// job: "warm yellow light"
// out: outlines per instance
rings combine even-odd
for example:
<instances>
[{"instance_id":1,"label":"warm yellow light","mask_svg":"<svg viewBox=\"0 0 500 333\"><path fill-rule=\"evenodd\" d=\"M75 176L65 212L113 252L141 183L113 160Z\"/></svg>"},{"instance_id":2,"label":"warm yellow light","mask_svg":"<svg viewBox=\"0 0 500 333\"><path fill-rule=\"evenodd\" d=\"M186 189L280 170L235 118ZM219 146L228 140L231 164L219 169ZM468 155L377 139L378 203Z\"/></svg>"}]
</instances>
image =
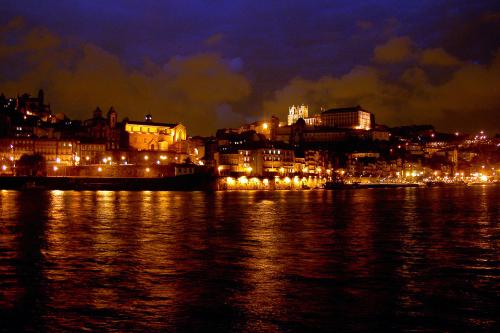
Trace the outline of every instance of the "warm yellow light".
<instances>
[{"instance_id":1,"label":"warm yellow light","mask_svg":"<svg viewBox=\"0 0 500 333\"><path fill-rule=\"evenodd\" d=\"M269 184L269 180L266 178L267 179L263 179L263 184L266 186L270 185Z\"/></svg>"},{"instance_id":2,"label":"warm yellow light","mask_svg":"<svg viewBox=\"0 0 500 333\"><path fill-rule=\"evenodd\" d=\"M160 165L160 161L158 160L155 162L159 165Z\"/></svg>"},{"instance_id":3,"label":"warm yellow light","mask_svg":"<svg viewBox=\"0 0 500 333\"><path fill-rule=\"evenodd\" d=\"M84 158L88 161L90 158L91 157L87 156Z\"/></svg>"},{"instance_id":4,"label":"warm yellow light","mask_svg":"<svg viewBox=\"0 0 500 333\"><path fill-rule=\"evenodd\" d=\"M144 157L144 160L148 160L149 158L148 154L147 156L146 154Z\"/></svg>"},{"instance_id":5,"label":"warm yellow light","mask_svg":"<svg viewBox=\"0 0 500 333\"><path fill-rule=\"evenodd\" d=\"M258 178L254 177L253 176L250 180L251 183L259 183L260 181Z\"/></svg>"},{"instance_id":6,"label":"warm yellow light","mask_svg":"<svg viewBox=\"0 0 500 333\"><path fill-rule=\"evenodd\" d=\"M57 158L56 159L57 164L58 163L62 162L61 161L59 157Z\"/></svg>"},{"instance_id":7,"label":"warm yellow light","mask_svg":"<svg viewBox=\"0 0 500 333\"><path fill-rule=\"evenodd\" d=\"M97 171L100 172L102 171L102 168L100 167L98 167Z\"/></svg>"},{"instance_id":8,"label":"warm yellow light","mask_svg":"<svg viewBox=\"0 0 500 333\"><path fill-rule=\"evenodd\" d=\"M285 177L284 180L285 183L288 184L292 181L291 180L289 177Z\"/></svg>"},{"instance_id":9,"label":"warm yellow light","mask_svg":"<svg viewBox=\"0 0 500 333\"><path fill-rule=\"evenodd\" d=\"M75 156L75 161L78 162L80 161L80 157L79 156Z\"/></svg>"},{"instance_id":10,"label":"warm yellow light","mask_svg":"<svg viewBox=\"0 0 500 333\"><path fill-rule=\"evenodd\" d=\"M11 161L15 160L14 159L13 155L12 157L11 155L9 159L11 160L9 161Z\"/></svg>"},{"instance_id":11,"label":"warm yellow light","mask_svg":"<svg viewBox=\"0 0 500 333\"><path fill-rule=\"evenodd\" d=\"M486 182L488 179L489 178L485 175L483 175L480 177L481 181Z\"/></svg>"},{"instance_id":12,"label":"warm yellow light","mask_svg":"<svg viewBox=\"0 0 500 333\"><path fill-rule=\"evenodd\" d=\"M57 171L58 169L57 165L56 167L55 165L53 168L53 171Z\"/></svg>"},{"instance_id":13,"label":"warm yellow light","mask_svg":"<svg viewBox=\"0 0 500 333\"><path fill-rule=\"evenodd\" d=\"M252 172L253 168L249 166L248 168L247 166L247 172L250 173Z\"/></svg>"},{"instance_id":14,"label":"warm yellow light","mask_svg":"<svg viewBox=\"0 0 500 333\"><path fill-rule=\"evenodd\" d=\"M293 180L295 184L299 184L300 182L299 177L297 176L295 176Z\"/></svg>"},{"instance_id":15,"label":"warm yellow light","mask_svg":"<svg viewBox=\"0 0 500 333\"><path fill-rule=\"evenodd\" d=\"M165 160L167 157L165 155L161 155L160 158L160 159Z\"/></svg>"},{"instance_id":16,"label":"warm yellow light","mask_svg":"<svg viewBox=\"0 0 500 333\"><path fill-rule=\"evenodd\" d=\"M109 161L111 161L112 158L108 156L107 159Z\"/></svg>"},{"instance_id":17,"label":"warm yellow light","mask_svg":"<svg viewBox=\"0 0 500 333\"><path fill-rule=\"evenodd\" d=\"M146 172L150 172L150 168L146 168Z\"/></svg>"},{"instance_id":18,"label":"warm yellow light","mask_svg":"<svg viewBox=\"0 0 500 333\"><path fill-rule=\"evenodd\" d=\"M263 124L263 129L266 130L268 129L268 124L266 123Z\"/></svg>"},{"instance_id":19,"label":"warm yellow light","mask_svg":"<svg viewBox=\"0 0 500 333\"><path fill-rule=\"evenodd\" d=\"M243 176L238 178L238 182L242 184L247 184L248 182L248 181L247 177Z\"/></svg>"},{"instance_id":20,"label":"warm yellow light","mask_svg":"<svg viewBox=\"0 0 500 333\"><path fill-rule=\"evenodd\" d=\"M229 177L227 177L226 181L228 185L233 185L235 184L235 180L233 178Z\"/></svg>"},{"instance_id":21,"label":"warm yellow light","mask_svg":"<svg viewBox=\"0 0 500 333\"><path fill-rule=\"evenodd\" d=\"M279 169L280 173L284 173L284 171L285 171L283 167L282 167Z\"/></svg>"},{"instance_id":22,"label":"warm yellow light","mask_svg":"<svg viewBox=\"0 0 500 333\"><path fill-rule=\"evenodd\" d=\"M106 157L105 159L104 157L102 161L104 162L102 163L104 163L108 162L107 161Z\"/></svg>"},{"instance_id":23,"label":"warm yellow light","mask_svg":"<svg viewBox=\"0 0 500 333\"><path fill-rule=\"evenodd\" d=\"M4 172L7 168L7 166L6 165L2 165L2 169Z\"/></svg>"},{"instance_id":24,"label":"warm yellow light","mask_svg":"<svg viewBox=\"0 0 500 333\"><path fill-rule=\"evenodd\" d=\"M223 169L223 166L218 166L218 168L217 168L220 173Z\"/></svg>"},{"instance_id":25,"label":"warm yellow light","mask_svg":"<svg viewBox=\"0 0 500 333\"><path fill-rule=\"evenodd\" d=\"M125 160L125 156L121 156L121 160Z\"/></svg>"}]
</instances>

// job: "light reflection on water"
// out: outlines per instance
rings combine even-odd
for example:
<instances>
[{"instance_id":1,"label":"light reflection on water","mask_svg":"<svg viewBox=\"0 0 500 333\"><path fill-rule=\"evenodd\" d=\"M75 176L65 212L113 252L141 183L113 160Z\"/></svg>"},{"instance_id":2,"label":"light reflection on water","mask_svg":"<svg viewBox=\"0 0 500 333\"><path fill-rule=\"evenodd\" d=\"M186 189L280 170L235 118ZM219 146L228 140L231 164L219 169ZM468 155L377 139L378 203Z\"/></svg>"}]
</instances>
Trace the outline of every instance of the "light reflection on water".
<instances>
[{"instance_id":1,"label":"light reflection on water","mask_svg":"<svg viewBox=\"0 0 500 333\"><path fill-rule=\"evenodd\" d=\"M488 331L498 325L496 307L500 295L499 234L500 193L496 187L323 191L235 192L152 192L100 191L0 192L0 323L5 331L68 331L81 330L150 331L171 330L182 331L313 331L433 330Z\"/></svg>"}]
</instances>

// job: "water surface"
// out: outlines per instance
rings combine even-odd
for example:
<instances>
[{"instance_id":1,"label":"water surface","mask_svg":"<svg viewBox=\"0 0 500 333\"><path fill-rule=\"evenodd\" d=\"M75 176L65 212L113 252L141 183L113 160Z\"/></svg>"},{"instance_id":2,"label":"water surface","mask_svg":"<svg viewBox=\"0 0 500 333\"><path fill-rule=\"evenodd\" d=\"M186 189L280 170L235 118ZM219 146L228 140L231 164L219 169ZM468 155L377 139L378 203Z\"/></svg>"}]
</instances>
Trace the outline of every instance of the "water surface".
<instances>
[{"instance_id":1,"label":"water surface","mask_svg":"<svg viewBox=\"0 0 500 333\"><path fill-rule=\"evenodd\" d=\"M323 191L229 192L93 192L63 191L33 192L0 191L0 331L178 331L284 331L493 331L499 329L498 312L500 293L500 189L493 187L419 188Z\"/></svg>"}]
</instances>

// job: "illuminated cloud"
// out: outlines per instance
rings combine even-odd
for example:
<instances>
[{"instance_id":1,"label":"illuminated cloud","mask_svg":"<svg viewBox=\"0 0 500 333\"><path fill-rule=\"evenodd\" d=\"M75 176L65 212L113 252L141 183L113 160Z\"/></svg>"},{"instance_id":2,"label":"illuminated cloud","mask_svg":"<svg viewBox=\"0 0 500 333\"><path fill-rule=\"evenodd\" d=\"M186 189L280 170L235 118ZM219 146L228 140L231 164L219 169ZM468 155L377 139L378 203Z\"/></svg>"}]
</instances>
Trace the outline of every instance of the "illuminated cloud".
<instances>
[{"instance_id":1,"label":"illuminated cloud","mask_svg":"<svg viewBox=\"0 0 500 333\"><path fill-rule=\"evenodd\" d=\"M375 62L382 63L400 63L410 59L412 56L413 48L411 39L408 37L396 37L398 38L393 38L386 42L385 44L375 47L374 52L374 58Z\"/></svg>"},{"instance_id":2,"label":"illuminated cloud","mask_svg":"<svg viewBox=\"0 0 500 333\"><path fill-rule=\"evenodd\" d=\"M458 66L461 62L457 58L451 55L441 48L437 48L433 49L428 49L423 51L420 55L420 62L422 65L439 66Z\"/></svg>"}]
</instances>

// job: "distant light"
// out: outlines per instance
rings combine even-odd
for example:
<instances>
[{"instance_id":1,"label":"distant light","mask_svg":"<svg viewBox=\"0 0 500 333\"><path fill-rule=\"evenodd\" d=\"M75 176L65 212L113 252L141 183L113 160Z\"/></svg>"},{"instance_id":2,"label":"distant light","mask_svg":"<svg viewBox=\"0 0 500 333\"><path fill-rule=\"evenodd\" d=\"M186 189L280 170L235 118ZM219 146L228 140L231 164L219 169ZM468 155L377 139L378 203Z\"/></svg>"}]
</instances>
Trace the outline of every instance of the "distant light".
<instances>
[{"instance_id":1,"label":"distant light","mask_svg":"<svg viewBox=\"0 0 500 333\"><path fill-rule=\"evenodd\" d=\"M488 179L489 178L485 175L483 175L480 177L481 181L486 182Z\"/></svg>"},{"instance_id":2,"label":"distant light","mask_svg":"<svg viewBox=\"0 0 500 333\"><path fill-rule=\"evenodd\" d=\"M147 156L146 154L144 157L145 160L148 160L149 158L148 154Z\"/></svg>"},{"instance_id":3,"label":"distant light","mask_svg":"<svg viewBox=\"0 0 500 333\"><path fill-rule=\"evenodd\" d=\"M2 165L2 169L4 172L7 168L7 166L6 165Z\"/></svg>"},{"instance_id":4,"label":"distant light","mask_svg":"<svg viewBox=\"0 0 500 333\"><path fill-rule=\"evenodd\" d=\"M150 172L150 168L146 168L146 172Z\"/></svg>"},{"instance_id":5,"label":"distant light","mask_svg":"<svg viewBox=\"0 0 500 333\"><path fill-rule=\"evenodd\" d=\"M57 171L58 169L57 165L56 167L55 165L53 168L53 171Z\"/></svg>"},{"instance_id":6,"label":"distant light","mask_svg":"<svg viewBox=\"0 0 500 333\"><path fill-rule=\"evenodd\" d=\"M100 172L102 171L102 168L100 167L98 167L97 171Z\"/></svg>"},{"instance_id":7,"label":"distant light","mask_svg":"<svg viewBox=\"0 0 500 333\"><path fill-rule=\"evenodd\" d=\"M269 180L266 178L267 179L263 179L263 184L266 186L270 185L269 184Z\"/></svg>"},{"instance_id":8,"label":"distant light","mask_svg":"<svg viewBox=\"0 0 500 333\"><path fill-rule=\"evenodd\" d=\"M121 156L121 160L125 160L125 156Z\"/></svg>"},{"instance_id":9,"label":"distant light","mask_svg":"<svg viewBox=\"0 0 500 333\"><path fill-rule=\"evenodd\" d=\"M157 159L156 164L160 165L160 161L158 160Z\"/></svg>"},{"instance_id":10,"label":"distant light","mask_svg":"<svg viewBox=\"0 0 500 333\"><path fill-rule=\"evenodd\" d=\"M90 158L91 157L87 156L84 158L88 161Z\"/></svg>"},{"instance_id":11,"label":"distant light","mask_svg":"<svg viewBox=\"0 0 500 333\"><path fill-rule=\"evenodd\" d=\"M56 159L57 164L58 163L62 162L61 161L59 157L57 158Z\"/></svg>"},{"instance_id":12,"label":"distant light","mask_svg":"<svg viewBox=\"0 0 500 333\"><path fill-rule=\"evenodd\" d=\"M263 129L266 130L268 129L268 124L266 123L263 124Z\"/></svg>"}]
</instances>

